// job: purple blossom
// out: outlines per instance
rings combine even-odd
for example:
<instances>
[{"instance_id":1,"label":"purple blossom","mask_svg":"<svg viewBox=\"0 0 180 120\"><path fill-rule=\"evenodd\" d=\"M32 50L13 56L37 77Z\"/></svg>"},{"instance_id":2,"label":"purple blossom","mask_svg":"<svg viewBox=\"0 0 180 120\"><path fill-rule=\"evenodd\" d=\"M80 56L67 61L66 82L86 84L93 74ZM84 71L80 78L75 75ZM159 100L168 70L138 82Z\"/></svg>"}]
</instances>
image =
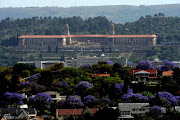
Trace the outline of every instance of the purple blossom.
<instances>
[{"instance_id":1,"label":"purple blossom","mask_svg":"<svg viewBox=\"0 0 180 120\"><path fill-rule=\"evenodd\" d=\"M20 85L20 87L31 86L33 85L29 82L22 82Z\"/></svg>"},{"instance_id":2,"label":"purple blossom","mask_svg":"<svg viewBox=\"0 0 180 120\"><path fill-rule=\"evenodd\" d=\"M141 61L136 65L136 69L145 70L152 70L153 68L151 62L147 60L143 61Z\"/></svg>"},{"instance_id":3,"label":"purple blossom","mask_svg":"<svg viewBox=\"0 0 180 120\"><path fill-rule=\"evenodd\" d=\"M91 104L96 102L98 100L94 97L96 96L89 95L87 96L86 97L85 95L84 100L86 104Z\"/></svg>"},{"instance_id":4,"label":"purple blossom","mask_svg":"<svg viewBox=\"0 0 180 120\"><path fill-rule=\"evenodd\" d=\"M167 92L158 92L160 98L167 100L167 101L170 106L174 106L178 105L178 103L176 97L174 97L171 93ZM156 95L157 94L153 95L156 96Z\"/></svg>"},{"instance_id":5,"label":"purple blossom","mask_svg":"<svg viewBox=\"0 0 180 120\"><path fill-rule=\"evenodd\" d=\"M153 117L157 117L163 115L163 110L161 109L162 108L156 105L154 107L153 105L150 109L150 115Z\"/></svg>"},{"instance_id":6,"label":"purple blossom","mask_svg":"<svg viewBox=\"0 0 180 120\"><path fill-rule=\"evenodd\" d=\"M113 65L115 64L111 61L105 61L108 63L106 64Z\"/></svg>"},{"instance_id":7,"label":"purple blossom","mask_svg":"<svg viewBox=\"0 0 180 120\"><path fill-rule=\"evenodd\" d=\"M39 93L37 94L36 94L35 98L36 102L40 103L46 106L50 105L53 101L52 97L49 95L45 93Z\"/></svg>"},{"instance_id":8,"label":"purple blossom","mask_svg":"<svg viewBox=\"0 0 180 120\"><path fill-rule=\"evenodd\" d=\"M179 104L180 102L180 96L174 96L174 97Z\"/></svg>"},{"instance_id":9,"label":"purple blossom","mask_svg":"<svg viewBox=\"0 0 180 120\"><path fill-rule=\"evenodd\" d=\"M65 82L60 82L54 85L57 87L68 88L71 87Z\"/></svg>"},{"instance_id":10,"label":"purple blossom","mask_svg":"<svg viewBox=\"0 0 180 120\"><path fill-rule=\"evenodd\" d=\"M65 102L64 100L64 107L72 107L70 108L75 107L84 106L84 105L81 101L81 99L76 96L68 96L66 100Z\"/></svg>"},{"instance_id":11,"label":"purple blossom","mask_svg":"<svg viewBox=\"0 0 180 120\"><path fill-rule=\"evenodd\" d=\"M29 100L30 103L33 104L37 101L36 100L35 97L30 97Z\"/></svg>"},{"instance_id":12,"label":"purple blossom","mask_svg":"<svg viewBox=\"0 0 180 120\"><path fill-rule=\"evenodd\" d=\"M6 100L6 104L14 104L19 105L20 104L24 104L22 100L23 98L21 94L17 93L16 93L7 92L3 95L5 100Z\"/></svg>"},{"instance_id":13,"label":"purple blossom","mask_svg":"<svg viewBox=\"0 0 180 120\"><path fill-rule=\"evenodd\" d=\"M177 66L173 63L171 61L165 60L163 61L164 65L165 66L169 69L168 70L176 69L174 68L179 67Z\"/></svg>"},{"instance_id":14,"label":"purple blossom","mask_svg":"<svg viewBox=\"0 0 180 120\"><path fill-rule=\"evenodd\" d=\"M115 82L115 89L117 94L122 95L123 93L123 91L124 83L116 84ZM128 85L128 90L127 93L133 92L132 89L129 88L129 87Z\"/></svg>"},{"instance_id":15,"label":"purple blossom","mask_svg":"<svg viewBox=\"0 0 180 120\"><path fill-rule=\"evenodd\" d=\"M131 92L129 93L123 94L123 96L121 97L125 102L130 103L128 102L135 103L147 103L149 101L147 96L143 96L143 95L138 93L136 94L135 94Z\"/></svg>"},{"instance_id":16,"label":"purple blossom","mask_svg":"<svg viewBox=\"0 0 180 120\"><path fill-rule=\"evenodd\" d=\"M78 93L81 93L88 89L93 87L94 86L90 83L86 81L81 81L80 83L76 85L76 89Z\"/></svg>"},{"instance_id":17,"label":"purple blossom","mask_svg":"<svg viewBox=\"0 0 180 120\"><path fill-rule=\"evenodd\" d=\"M35 80L41 77L41 74L39 73L36 74L29 77L29 80Z\"/></svg>"}]
</instances>

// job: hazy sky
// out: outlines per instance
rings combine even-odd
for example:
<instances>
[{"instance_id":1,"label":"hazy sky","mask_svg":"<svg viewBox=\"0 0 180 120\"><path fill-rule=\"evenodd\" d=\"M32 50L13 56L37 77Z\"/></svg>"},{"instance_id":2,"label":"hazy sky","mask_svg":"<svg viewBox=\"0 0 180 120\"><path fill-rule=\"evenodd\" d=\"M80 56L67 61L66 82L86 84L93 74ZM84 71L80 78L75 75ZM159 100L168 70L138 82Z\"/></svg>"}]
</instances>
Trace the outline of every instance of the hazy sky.
<instances>
[{"instance_id":1,"label":"hazy sky","mask_svg":"<svg viewBox=\"0 0 180 120\"><path fill-rule=\"evenodd\" d=\"M0 0L0 7L33 7L40 6L38 7L53 6L63 7L80 6L89 6L106 5L150 5L165 4L169 4L180 3L180 0Z\"/></svg>"}]
</instances>

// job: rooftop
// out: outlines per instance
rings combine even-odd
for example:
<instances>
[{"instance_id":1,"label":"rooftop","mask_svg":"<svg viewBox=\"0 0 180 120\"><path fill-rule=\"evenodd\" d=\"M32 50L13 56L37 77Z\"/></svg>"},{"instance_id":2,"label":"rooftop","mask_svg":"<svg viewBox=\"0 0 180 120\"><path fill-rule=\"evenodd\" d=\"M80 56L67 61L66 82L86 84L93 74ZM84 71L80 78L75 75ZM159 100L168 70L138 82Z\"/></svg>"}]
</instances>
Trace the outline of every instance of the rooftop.
<instances>
[{"instance_id":1,"label":"rooftop","mask_svg":"<svg viewBox=\"0 0 180 120\"><path fill-rule=\"evenodd\" d=\"M140 38L146 37L153 38L157 36L155 35L23 35L18 38L70 38L85 37L94 37L98 38L96 37L101 38L103 37L108 38L124 38L129 37L133 37L137 38L135 37Z\"/></svg>"}]
</instances>

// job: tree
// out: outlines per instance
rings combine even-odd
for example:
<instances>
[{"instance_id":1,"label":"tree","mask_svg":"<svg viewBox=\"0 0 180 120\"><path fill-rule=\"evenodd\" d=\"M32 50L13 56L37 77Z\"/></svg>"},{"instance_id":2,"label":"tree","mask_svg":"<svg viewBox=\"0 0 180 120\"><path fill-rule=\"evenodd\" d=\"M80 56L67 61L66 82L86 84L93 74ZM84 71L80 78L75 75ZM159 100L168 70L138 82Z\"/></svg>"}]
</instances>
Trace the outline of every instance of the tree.
<instances>
[{"instance_id":1,"label":"tree","mask_svg":"<svg viewBox=\"0 0 180 120\"><path fill-rule=\"evenodd\" d=\"M25 70L29 70L31 73L35 68L35 67L31 65L27 64L18 63L14 65L13 68L13 72L17 74L22 74L22 71Z\"/></svg>"},{"instance_id":2,"label":"tree","mask_svg":"<svg viewBox=\"0 0 180 120\"><path fill-rule=\"evenodd\" d=\"M21 94L17 93L6 92L3 96L4 97L4 101L6 105L14 105L12 104L17 105L24 104L22 100L23 100L23 98Z\"/></svg>"},{"instance_id":3,"label":"tree","mask_svg":"<svg viewBox=\"0 0 180 120\"><path fill-rule=\"evenodd\" d=\"M171 93L167 92L158 92L160 98L167 100L167 101L170 107L171 106L177 106L178 104L177 100L176 99ZM156 94L153 96L156 96L157 92Z\"/></svg>"},{"instance_id":4,"label":"tree","mask_svg":"<svg viewBox=\"0 0 180 120\"><path fill-rule=\"evenodd\" d=\"M130 103L128 102L135 103L147 103L149 101L147 96L143 96L142 94L137 94L139 93L135 94L131 92L128 93L122 95L124 96L120 97L124 100L124 102Z\"/></svg>"},{"instance_id":5,"label":"tree","mask_svg":"<svg viewBox=\"0 0 180 120\"><path fill-rule=\"evenodd\" d=\"M62 69L59 74L60 74L60 77L64 79L67 78L76 78L79 74L79 72L77 68L71 67L67 67L63 69Z\"/></svg>"},{"instance_id":6,"label":"tree","mask_svg":"<svg viewBox=\"0 0 180 120\"><path fill-rule=\"evenodd\" d=\"M93 108L96 104L97 100L98 99L94 97L96 96L89 95L87 96L85 96L83 100L85 104L86 105L91 108Z\"/></svg>"},{"instance_id":7,"label":"tree","mask_svg":"<svg viewBox=\"0 0 180 120\"><path fill-rule=\"evenodd\" d=\"M136 69L145 70L152 70L153 69L152 65L150 61L144 60L146 61L141 61L136 65Z\"/></svg>"},{"instance_id":8,"label":"tree","mask_svg":"<svg viewBox=\"0 0 180 120\"><path fill-rule=\"evenodd\" d=\"M92 84L86 81L81 81L80 83L76 85L76 90L78 94L82 95L82 93L83 93L88 89L92 88L94 86Z\"/></svg>"},{"instance_id":9,"label":"tree","mask_svg":"<svg viewBox=\"0 0 180 120\"><path fill-rule=\"evenodd\" d=\"M51 72L52 71L60 70L64 68L64 64L62 63L55 63L57 64L53 64L50 68Z\"/></svg>"},{"instance_id":10,"label":"tree","mask_svg":"<svg viewBox=\"0 0 180 120\"><path fill-rule=\"evenodd\" d=\"M36 94L34 98L31 98L31 102L35 101L34 102L36 103L34 103L37 109L40 110L40 113L44 113L44 110L49 107L50 107L51 103L53 103L53 100L50 95L49 95L45 93L40 93Z\"/></svg>"},{"instance_id":11,"label":"tree","mask_svg":"<svg viewBox=\"0 0 180 120\"><path fill-rule=\"evenodd\" d=\"M23 70L21 74L22 77L29 77L30 75L30 71L28 70Z\"/></svg>"},{"instance_id":12,"label":"tree","mask_svg":"<svg viewBox=\"0 0 180 120\"><path fill-rule=\"evenodd\" d=\"M84 105L81 101L81 99L76 96L68 96L66 100L62 100L58 103L60 108L72 108L83 107Z\"/></svg>"},{"instance_id":13,"label":"tree","mask_svg":"<svg viewBox=\"0 0 180 120\"><path fill-rule=\"evenodd\" d=\"M150 115L154 118L158 117L159 116L163 115L163 112L160 106L152 106L150 109Z\"/></svg>"}]
</instances>

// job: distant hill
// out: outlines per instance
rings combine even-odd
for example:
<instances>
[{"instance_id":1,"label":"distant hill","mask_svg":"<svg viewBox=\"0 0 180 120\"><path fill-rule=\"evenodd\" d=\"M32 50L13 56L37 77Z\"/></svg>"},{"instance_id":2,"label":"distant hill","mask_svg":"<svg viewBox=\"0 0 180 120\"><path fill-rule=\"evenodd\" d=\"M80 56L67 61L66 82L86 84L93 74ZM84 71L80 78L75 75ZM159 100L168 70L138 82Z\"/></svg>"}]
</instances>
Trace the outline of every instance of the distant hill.
<instances>
[{"instance_id":1,"label":"distant hill","mask_svg":"<svg viewBox=\"0 0 180 120\"><path fill-rule=\"evenodd\" d=\"M89 17L104 16L111 21L118 23L133 22L139 19L141 16L158 14L159 13L164 13L166 17L167 16L176 17L174 16L180 17L180 4L171 4L167 5L161 5L143 6L145 5L138 6L122 5L102 6L92 6L72 7L67 8L53 7L46 7L40 8L36 7L28 8L0 8L0 20L4 19L8 17L13 18L28 18L37 16L40 17L50 16L52 17L56 16L57 17L63 17L63 18L75 16L79 16L85 19Z\"/></svg>"}]
</instances>

